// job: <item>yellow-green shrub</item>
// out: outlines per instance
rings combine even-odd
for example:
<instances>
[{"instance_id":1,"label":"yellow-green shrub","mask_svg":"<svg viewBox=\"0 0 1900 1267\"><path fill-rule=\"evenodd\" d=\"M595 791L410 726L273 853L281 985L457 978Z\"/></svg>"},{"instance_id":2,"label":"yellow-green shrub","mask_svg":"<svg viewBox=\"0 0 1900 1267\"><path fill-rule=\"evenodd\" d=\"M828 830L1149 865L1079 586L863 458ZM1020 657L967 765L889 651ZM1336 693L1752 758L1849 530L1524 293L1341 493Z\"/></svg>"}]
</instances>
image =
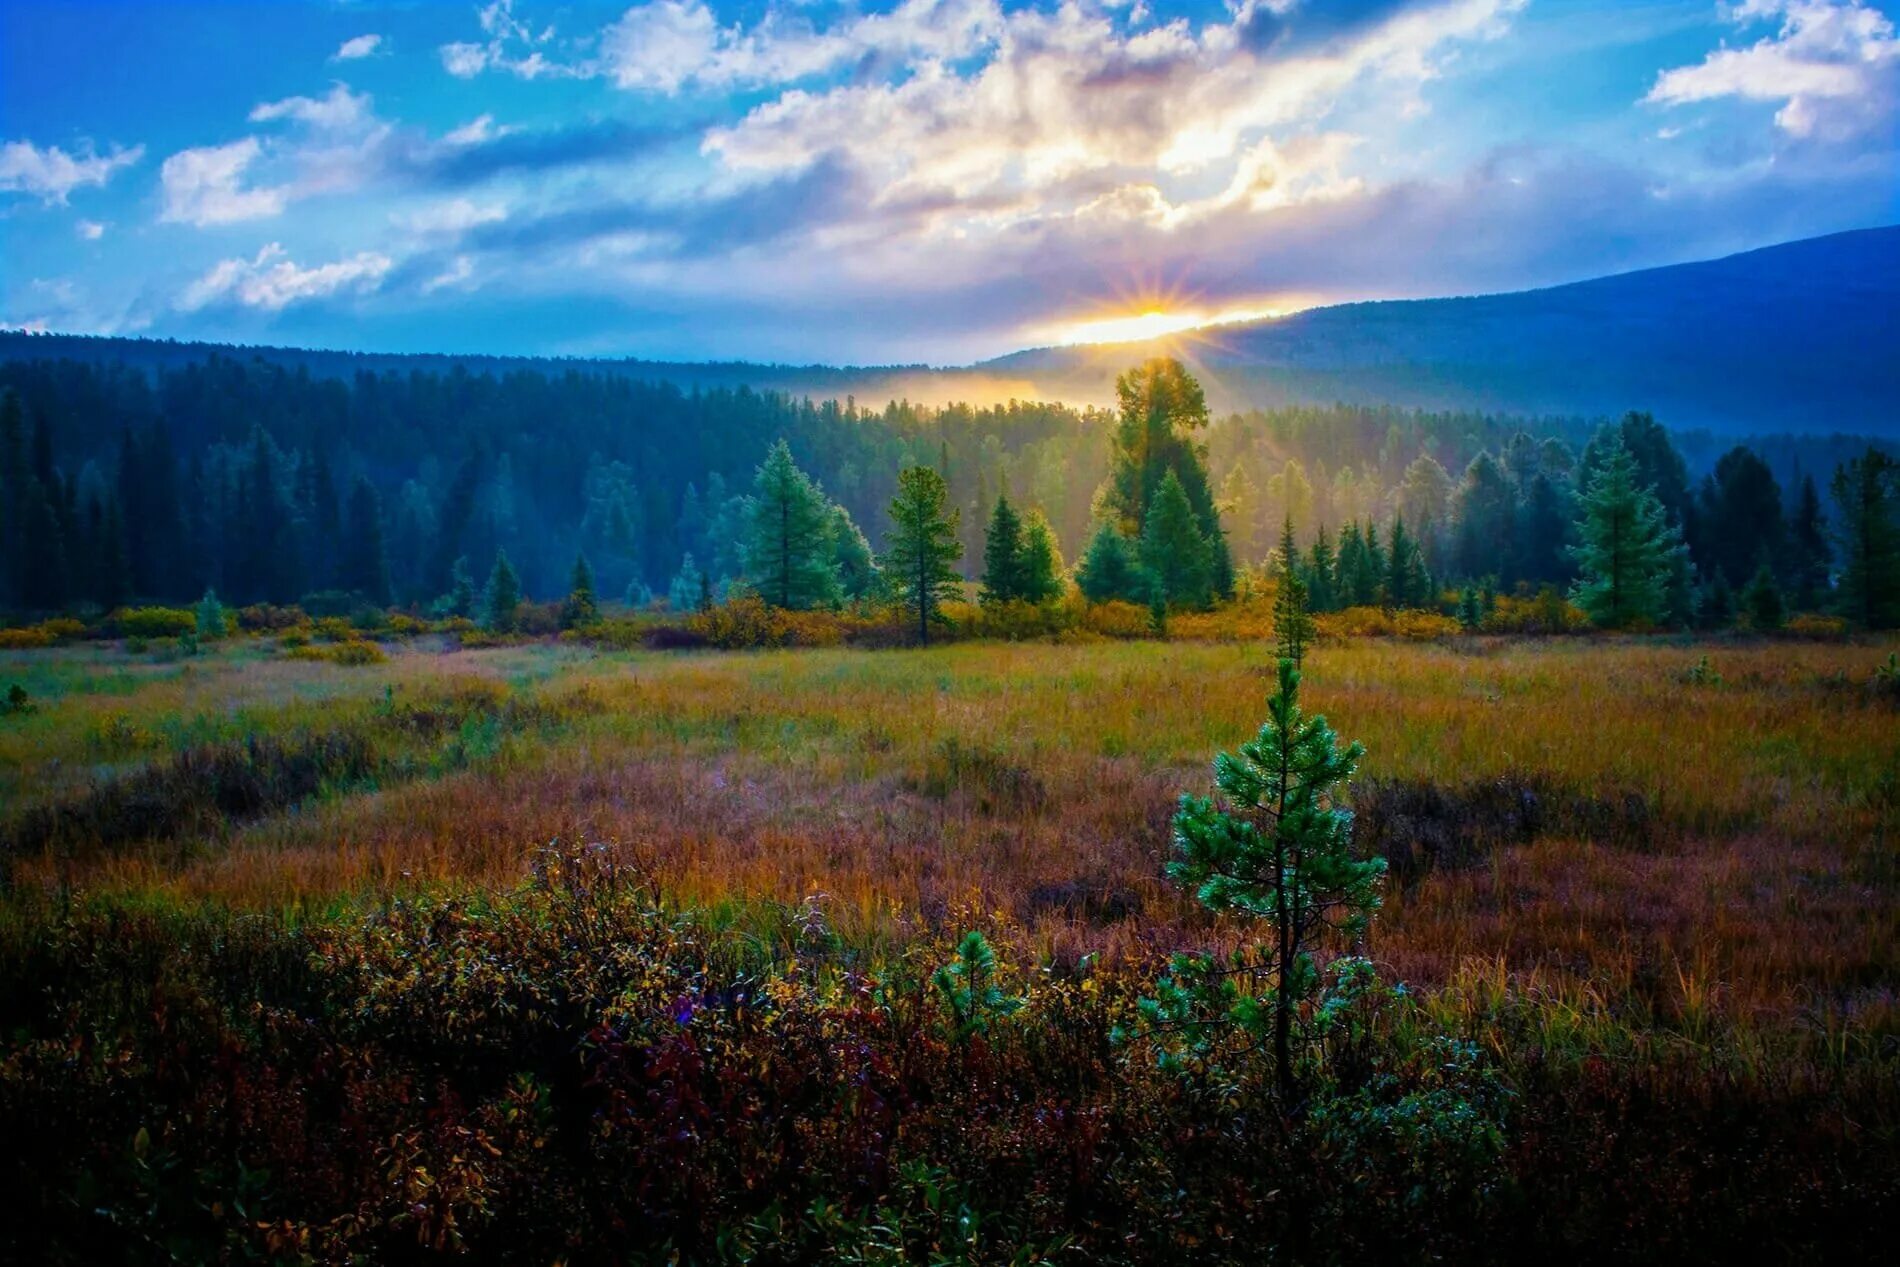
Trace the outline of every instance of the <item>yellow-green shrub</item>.
<instances>
[{"instance_id":1,"label":"yellow-green shrub","mask_svg":"<svg viewBox=\"0 0 1900 1267\"><path fill-rule=\"evenodd\" d=\"M55 638L41 626L33 627L0 629L0 650L15 650L44 648L54 645Z\"/></svg>"},{"instance_id":2,"label":"yellow-green shrub","mask_svg":"<svg viewBox=\"0 0 1900 1267\"><path fill-rule=\"evenodd\" d=\"M1155 636L1153 618L1148 608L1119 600L1112 600L1108 602L1088 605L1083 613L1081 627L1088 632L1109 638L1139 638Z\"/></svg>"},{"instance_id":3,"label":"yellow-green shrub","mask_svg":"<svg viewBox=\"0 0 1900 1267\"><path fill-rule=\"evenodd\" d=\"M120 635L136 638L153 638L174 637L197 631L196 613L188 609L149 606L119 610L112 619Z\"/></svg>"}]
</instances>

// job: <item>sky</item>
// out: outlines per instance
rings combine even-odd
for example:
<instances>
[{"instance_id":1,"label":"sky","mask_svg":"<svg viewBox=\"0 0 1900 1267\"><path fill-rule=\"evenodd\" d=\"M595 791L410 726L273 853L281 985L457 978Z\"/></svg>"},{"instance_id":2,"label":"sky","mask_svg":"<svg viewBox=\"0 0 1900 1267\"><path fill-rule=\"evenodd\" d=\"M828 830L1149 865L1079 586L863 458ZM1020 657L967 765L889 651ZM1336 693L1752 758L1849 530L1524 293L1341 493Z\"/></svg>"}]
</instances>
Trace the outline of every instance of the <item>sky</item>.
<instances>
[{"instance_id":1,"label":"sky","mask_svg":"<svg viewBox=\"0 0 1900 1267\"><path fill-rule=\"evenodd\" d=\"M1515 290L1900 221L1900 40L1889 0L1262 0L1178 4L1159 0L657 0L635 4L231 0L178 3L0 1L0 324L11 328L356 349L875 364L960 364L1028 346L1148 332L1163 325L1277 314L1320 303Z\"/></svg>"}]
</instances>

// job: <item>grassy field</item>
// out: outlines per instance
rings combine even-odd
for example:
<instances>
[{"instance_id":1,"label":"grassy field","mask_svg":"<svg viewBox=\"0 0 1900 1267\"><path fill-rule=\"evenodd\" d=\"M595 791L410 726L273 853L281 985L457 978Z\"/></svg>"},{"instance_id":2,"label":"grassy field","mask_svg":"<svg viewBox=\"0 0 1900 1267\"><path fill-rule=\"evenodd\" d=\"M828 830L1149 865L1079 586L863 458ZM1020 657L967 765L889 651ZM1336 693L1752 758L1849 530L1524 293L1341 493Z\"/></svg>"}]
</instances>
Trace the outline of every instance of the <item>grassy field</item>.
<instances>
[{"instance_id":1,"label":"grassy field","mask_svg":"<svg viewBox=\"0 0 1900 1267\"><path fill-rule=\"evenodd\" d=\"M553 643L454 651L425 639L362 667L294 660L255 640L169 660L107 646L0 654L0 684L20 682L36 709L0 720L0 782L10 976L80 912L186 912L199 921L257 913L278 929L343 927L411 901L496 901L521 887L552 845L599 844L711 936L738 938L759 961L798 964L815 926L858 963L935 953L965 927L984 928L1017 973L1076 980L1080 964L1137 982L1166 951L1234 945L1247 931L1208 918L1161 879L1176 796L1206 790L1210 756L1247 738L1260 722L1271 669L1266 646L1216 643L962 644L927 651L611 652ZM1368 639L1320 647L1307 662L1306 705L1368 748L1353 799L1363 840L1393 863L1385 907L1367 950L1386 978L1411 985L1433 1023L1476 1043L1525 1099L1558 1102L1595 1078L1622 1079L1618 1113L1693 1085L1723 1122L1744 1114L1833 1114L1819 1134L1891 1163L1900 1011L1900 711L1869 684L1892 643L1481 639L1422 644ZM16 1036L37 1023L18 979L8 982ZM1702 1173L1684 1161L1656 1171L1679 1185ZM1518 1146L1554 1148L1550 1124ZM1821 1207L1859 1208L1828 1190Z\"/></svg>"}]
</instances>

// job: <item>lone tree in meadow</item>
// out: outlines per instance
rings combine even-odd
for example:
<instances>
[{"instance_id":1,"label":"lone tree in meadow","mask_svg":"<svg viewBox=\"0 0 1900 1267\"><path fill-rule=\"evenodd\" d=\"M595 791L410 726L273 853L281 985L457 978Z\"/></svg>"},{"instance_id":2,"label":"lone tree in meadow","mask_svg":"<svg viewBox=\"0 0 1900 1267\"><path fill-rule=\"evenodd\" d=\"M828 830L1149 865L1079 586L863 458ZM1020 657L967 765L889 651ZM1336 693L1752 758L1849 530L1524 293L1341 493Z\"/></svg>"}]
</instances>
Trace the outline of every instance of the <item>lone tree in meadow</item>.
<instances>
[{"instance_id":1,"label":"lone tree in meadow","mask_svg":"<svg viewBox=\"0 0 1900 1267\"><path fill-rule=\"evenodd\" d=\"M1900 462L1871 446L1865 454L1838 467L1830 487L1841 512L1836 537L1841 568L1837 599L1840 613L1863 628L1882 629L1900 625Z\"/></svg>"},{"instance_id":2,"label":"lone tree in meadow","mask_svg":"<svg viewBox=\"0 0 1900 1267\"><path fill-rule=\"evenodd\" d=\"M485 600L485 624L488 629L495 632L513 632L517 622L517 613L522 597L519 577L504 551L498 551L488 583Z\"/></svg>"},{"instance_id":3,"label":"lone tree in meadow","mask_svg":"<svg viewBox=\"0 0 1900 1267\"><path fill-rule=\"evenodd\" d=\"M953 565L962 555L962 546L957 535L958 511L946 510L947 488L941 474L929 467L915 465L900 472L897 494L889 505L892 524L888 549L880 563L904 610L915 617L920 641L927 644L931 622L941 618L941 603L960 594L962 579Z\"/></svg>"},{"instance_id":4,"label":"lone tree in meadow","mask_svg":"<svg viewBox=\"0 0 1900 1267\"><path fill-rule=\"evenodd\" d=\"M1278 658L1291 661L1296 670L1302 666L1305 650L1314 635L1314 623L1308 611L1306 584L1296 571L1288 571L1279 578L1273 609L1273 625Z\"/></svg>"},{"instance_id":5,"label":"lone tree in meadow","mask_svg":"<svg viewBox=\"0 0 1900 1267\"><path fill-rule=\"evenodd\" d=\"M1207 955L1177 955L1171 973L1141 1006L1144 1026L1159 1044L1165 1064L1177 1065L1187 1058L1216 1059L1228 1045L1271 1046L1278 1097L1289 1112L1298 1108L1301 1072L1328 1016L1326 975L1316 957L1326 945L1358 940L1378 907L1385 860L1359 857L1352 846L1352 813L1338 802L1364 751L1358 743L1342 745L1324 718L1303 715L1298 700L1301 676L1292 659L1283 657L1278 664L1278 686L1259 734L1236 753L1220 753L1213 763L1217 798L1184 795L1174 819L1174 857L1167 874L1209 909L1263 922L1269 939L1220 962ZM1363 983L1370 970L1363 959L1346 958L1328 966L1342 998Z\"/></svg>"},{"instance_id":6,"label":"lone tree in meadow","mask_svg":"<svg viewBox=\"0 0 1900 1267\"><path fill-rule=\"evenodd\" d=\"M843 597L834 541L832 507L816 484L794 463L788 445L782 439L776 443L758 469L747 509L744 565L746 575L766 603L791 610L835 605Z\"/></svg>"},{"instance_id":7,"label":"lone tree in meadow","mask_svg":"<svg viewBox=\"0 0 1900 1267\"><path fill-rule=\"evenodd\" d=\"M1581 498L1580 544L1572 549L1582 573L1570 596L1597 626L1615 628L1660 622L1667 612L1669 583L1676 555L1682 550L1679 532L1667 521L1662 505L1648 487L1639 482L1637 461L1615 433L1610 433Z\"/></svg>"}]
</instances>

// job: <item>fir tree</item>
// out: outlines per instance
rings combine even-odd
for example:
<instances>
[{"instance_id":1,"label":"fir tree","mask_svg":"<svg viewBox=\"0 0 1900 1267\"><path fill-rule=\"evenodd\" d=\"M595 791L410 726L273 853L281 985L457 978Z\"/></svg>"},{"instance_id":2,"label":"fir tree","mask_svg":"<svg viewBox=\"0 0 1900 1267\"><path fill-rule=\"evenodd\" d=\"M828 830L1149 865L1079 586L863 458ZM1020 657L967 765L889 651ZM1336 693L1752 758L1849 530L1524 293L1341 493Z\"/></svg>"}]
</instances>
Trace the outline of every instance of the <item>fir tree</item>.
<instances>
[{"instance_id":1,"label":"fir tree","mask_svg":"<svg viewBox=\"0 0 1900 1267\"><path fill-rule=\"evenodd\" d=\"M1308 587L1308 604L1311 611L1326 612L1335 610L1337 605L1335 578L1336 572L1336 560L1325 526L1321 525L1318 529L1302 576Z\"/></svg>"},{"instance_id":2,"label":"fir tree","mask_svg":"<svg viewBox=\"0 0 1900 1267\"><path fill-rule=\"evenodd\" d=\"M1085 597L1091 603L1122 601L1146 606L1151 602L1156 586L1155 578L1144 568L1134 545L1110 522L1104 521L1091 539L1078 568L1075 581Z\"/></svg>"},{"instance_id":3,"label":"fir tree","mask_svg":"<svg viewBox=\"0 0 1900 1267\"><path fill-rule=\"evenodd\" d=\"M679 570L669 586L667 597L669 609L680 613L699 609L704 577L697 565L693 554L689 551L684 556Z\"/></svg>"},{"instance_id":4,"label":"fir tree","mask_svg":"<svg viewBox=\"0 0 1900 1267\"><path fill-rule=\"evenodd\" d=\"M1831 487L1841 515L1836 537L1841 565L1837 601L1841 614L1865 629L1885 629L1900 624L1900 504L1900 464L1884 452L1870 447L1865 454L1838 467Z\"/></svg>"},{"instance_id":5,"label":"fir tree","mask_svg":"<svg viewBox=\"0 0 1900 1267\"><path fill-rule=\"evenodd\" d=\"M1196 521L1191 504L1179 478L1170 470L1164 477L1150 505L1141 536L1139 552L1143 566L1156 578L1160 597L1172 608L1198 609L1207 606L1213 594L1212 559L1209 544Z\"/></svg>"},{"instance_id":6,"label":"fir tree","mask_svg":"<svg viewBox=\"0 0 1900 1267\"><path fill-rule=\"evenodd\" d=\"M1155 997L1142 1002L1142 1018L1170 1061L1217 1059L1227 1041L1269 1044L1280 1102L1289 1113L1298 1108L1303 1069L1325 1019L1337 1010L1323 1006L1325 974L1316 959L1330 941L1357 941L1379 906L1384 859L1361 857L1352 845L1352 815L1340 802L1364 749L1359 744L1341 745L1324 717L1306 717L1299 706L1300 671L1285 657L1278 665L1278 690L1268 702L1268 717L1255 738L1235 753L1221 753L1213 765L1218 798L1184 795L1174 821L1175 854L1168 876L1210 909L1263 921L1271 939L1224 962L1205 956L1178 956ZM1350 989L1364 962L1347 959L1332 963L1334 978Z\"/></svg>"},{"instance_id":7,"label":"fir tree","mask_svg":"<svg viewBox=\"0 0 1900 1267\"><path fill-rule=\"evenodd\" d=\"M199 637L208 640L222 639L229 632L225 609L213 590L207 589L195 609L196 631Z\"/></svg>"},{"instance_id":8,"label":"fir tree","mask_svg":"<svg viewBox=\"0 0 1900 1267\"><path fill-rule=\"evenodd\" d=\"M984 604L996 604L1024 598L1023 536L1021 520L1004 495L998 497L989 520L984 539L984 567L980 599Z\"/></svg>"},{"instance_id":9,"label":"fir tree","mask_svg":"<svg viewBox=\"0 0 1900 1267\"><path fill-rule=\"evenodd\" d=\"M1423 606L1431 601L1431 583L1418 547L1406 530L1404 521L1402 517L1395 519L1391 535L1385 589L1387 600L1392 606L1403 608Z\"/></svg>"},{"instance_id":10,"label":"fir tree","mask_svg":"<svg viewBox=\"0 0 1900 1267\"><path fill-rule=\"evenodd\" d=\"M889 548L880 562L905 611L914 616L920 642L927 643L931 624L941 618L941 603L961 594L961 578L953 565L963 555L957 533L958 512L946 509L948 491L942 476L929 467L912 466L900 473L897 494L889 505L892 522Z\"/></svg>"},{"instance_id":11,"label":"fir tree","mask_svg":"<svg viewBox=\"0 0 1900 1267\"><path fill-rule=\"evenodd\" d=\"M748 507L744 560L745 574L767 603L790 610L836 605L842 597L829 503L813 481L794 463L788 445L780 439L758 469Z\"/></svg>"},{"instance_id":12,"label":"fir tree","mask_svg":"<svg viewBox=\"0 0 1900 1267\"><path fill-rule=\"evenodd\" d=\"M1680 547L1678 534L1665 520L1663 509L1651 492L1639 483L1636 460L1617 438L1611 437L1581 498L1580 544L1573 550L1582 574L1570 597L1598 626L1615 628L1659 622L1665 615L1672 556Z\"/></svg>"},{"instance_id":13,"label":"fir tree","mask_svg":"<svg viewBox=\"0 0 1900 1267\"><path fill-rule=\"evenodd\" d=\"M485 597L485 625L492 632L512 632L516 627L522 595L519 578L505 551L498 551L488 582Z\"/></svg>"},{"instance_id":14,"label":"fir tree","mask_svg":"<svg viewBox=\"0 0 1900 1267\"><path fill-rule=\"evenodd\" d=\"M873 552L863 533L842 505L833 505L831 533L835 551L835 562L843 595L848 600L855 601L872 596L878 589L880 579Z\"/></svg>"},{"instance_id":15,"label":"fir tree","mask_svg":"<svg viewBox=\"0 0 1900 1267\"><path fill-rule=\"evenodd\" d=\"M576 556L570 575L569 592L563 601L560 613L560 624L563 629L579 629L595 624L599 618L599 607L596 592L595 574L584 553Z\"/></svg>"},{"instance_id":16,"label":"fir tree","mask_svg":"<svg viewBox=\"0 0 1900 1267\"><path fill-rule=\"evenodd\" d=\"M1300 554L1297 547L1292 516L1290 511L1284 518L1278 546L1274 556L1275 566L1282 576L1292 575L1297 576L1300 571Z\"/></svg>"},{"instance_id":17,"label":"fir tree","mask_svg":"<svg viewBox=\"0 0 1900 1267\"><path fill-rule=\"evenodd\" d=\"M1306 648L1314 633L1314 625L1307 608L1307 587L1296 571L1281 575L1278 581L1273 611L1277 658L1291 662L1296 669L1301 668Z\"/></svg>"}]
</instances>

